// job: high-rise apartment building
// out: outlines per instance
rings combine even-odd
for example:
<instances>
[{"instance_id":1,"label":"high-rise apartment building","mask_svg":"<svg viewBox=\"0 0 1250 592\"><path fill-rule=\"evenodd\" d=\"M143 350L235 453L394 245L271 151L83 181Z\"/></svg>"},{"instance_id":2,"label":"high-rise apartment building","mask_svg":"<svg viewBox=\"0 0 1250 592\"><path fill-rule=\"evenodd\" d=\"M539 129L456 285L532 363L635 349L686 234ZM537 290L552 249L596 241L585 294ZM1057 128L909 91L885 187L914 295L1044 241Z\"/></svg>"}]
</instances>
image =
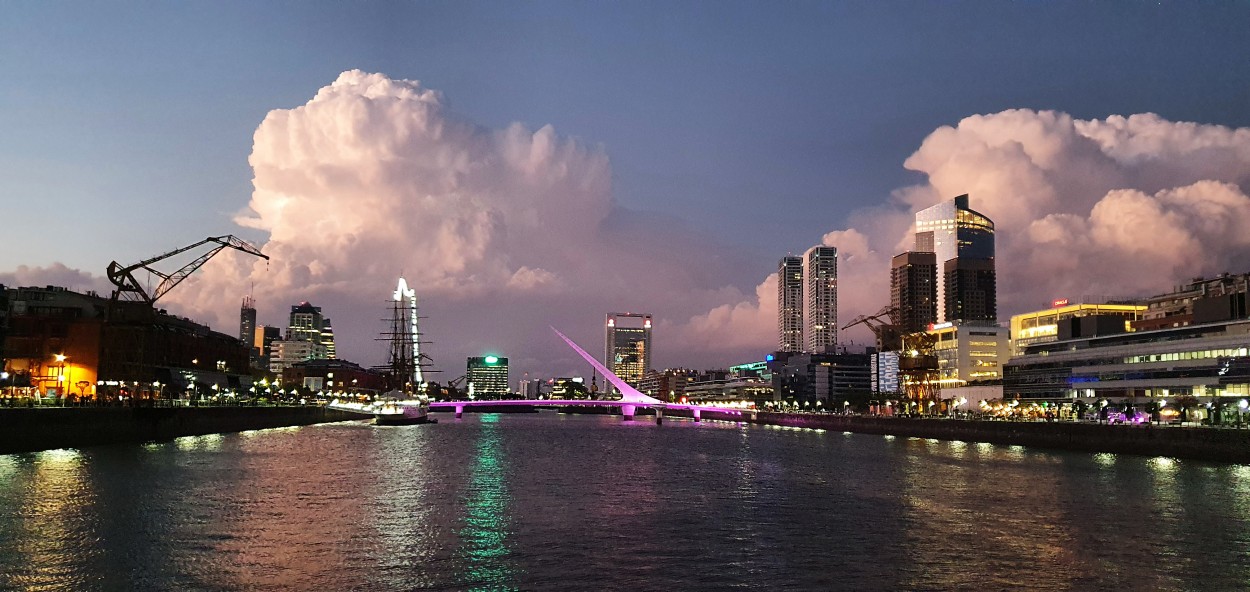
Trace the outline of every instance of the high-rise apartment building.
<instances>
[{"instance_id":1,"label":"high-rise apartment building","mask_svg":"<svg viewBox=\"0 0 1250 592\"><path fill-rule=\"evenodd\" d=\"M828 352L832 353L837 341L837 251L836 247L816 246L807 250L803 257L804 295L805 302L804 317L804 336L806 340L806 350L815 353Z\"/></svg>"},{"instance_id":2,"label":"high-rise apartment building","mask_svg":"<svg viewBox=\"0 0 1250 592\"><path fill-rule=\"evenodd\" d=\"M803 257L787 256L780 260L778 268L778 327L779 351L788 352L800 351L804 348L803 329L804 322L803 309Z\"/></svg>"},{"instance_id":3,"label":"high-rise apartment building","mask_svg":"<svg viewBox=\"0 0 1250 592\"><path fill-rule=\"evenodd\" d=\"M503 398L509 394L509 367L508 358L491 355L467 358L466 387L475 399L498 399Z\"/></svg>"},{"instance_id":4,"label":"high-rise apartment building","mask_svg":"<svg viewBox=\"0 0 1250 592\"><path fill-rule=\"evenodd\" d=\"M915 251L935 253L937 268L937 318L945 322L995 320L987 315L996 314L996 292L990 287L994 282L994 224L987 217L969 208L969 197L964 194L916 213ZM959 277L952 281L947 280L947 269L955 271ZM949 265L955 258L961 261Z\"/></svg>"},{"instance_id":5,"label":"high-rise apartment building","mask_svg":"<svg viewBox=\"0 0 1250 592\"><path fill-rule=\"evenodd\" d=\"M937 315L937 274L936 255L932 252L905 252L894 257L892 261L891 274L891 305L895 310L895 320L902 333L914 333L927 330L930 325L936 323Z\"/></svg>"},{"instance_id":6,"label":"high-rise apartment building","mask_svg":"<svg viewBox=\"0 0 1250 592\"><path fill-rule=\"evenodd\" d=\"M630 385L636 387L651 368L652 334L652 315L631 313L607 313L605 321L605 366Z\"/></svg>"}]
</instances>

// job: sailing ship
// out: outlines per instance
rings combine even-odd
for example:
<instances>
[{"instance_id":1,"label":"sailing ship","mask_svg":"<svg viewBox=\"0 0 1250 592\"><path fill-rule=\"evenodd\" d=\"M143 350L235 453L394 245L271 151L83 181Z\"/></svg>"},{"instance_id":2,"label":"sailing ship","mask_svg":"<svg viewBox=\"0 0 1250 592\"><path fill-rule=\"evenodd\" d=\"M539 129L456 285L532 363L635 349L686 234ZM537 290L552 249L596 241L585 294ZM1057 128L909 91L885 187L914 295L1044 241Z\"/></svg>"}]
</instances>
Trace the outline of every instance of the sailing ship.
<instances>
[{"instance_id":1,"label":"sailing ship","mask_svg":"<svg viewBox=\"0 0 1250 592\"><path fill-rule=\"evenodd\" d=\"M393 296L389 331L383 333L383 340L390 343L387 364L374 368L383 372L386 379L387 391L371 402L365 403L334 401L330 406L360 413L373 414L376 425L399 425L433 423L438 421L429 417L429 400L425 391L424 368L424 357L420 350L416 294L401 276Z\"/></svg>"}]
</instances>

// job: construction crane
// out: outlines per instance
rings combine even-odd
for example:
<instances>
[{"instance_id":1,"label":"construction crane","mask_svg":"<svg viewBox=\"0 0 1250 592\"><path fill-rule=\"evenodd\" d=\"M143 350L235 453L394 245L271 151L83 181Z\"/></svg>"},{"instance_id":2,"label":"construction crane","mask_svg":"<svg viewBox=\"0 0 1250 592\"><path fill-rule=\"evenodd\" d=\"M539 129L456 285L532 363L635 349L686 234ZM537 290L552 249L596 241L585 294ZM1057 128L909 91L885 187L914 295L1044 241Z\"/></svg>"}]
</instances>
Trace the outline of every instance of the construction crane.
<instances>
[{"instance_id":1,"label":"construction crane","mask_svg":"<svg viewBox=\"0 0 1250 592\"><path fill-rule=\"evenodd\" d=\"M125 267L114 261L110 263L107 269L108 278L116 287L112 294L112 301L154 303L223 249L230 248L268 260L268 256L263 254L258 248L232 235L214 236ZM209 243L217 245L207 252L174 272L167 274L150 266L153 264ZM133 274L138 270L144 270L163 279L151 293L143 287Z\"/></svg>"},{"instance_id":2,"label":"construction crane","mask_svg":"<svg viewBox=\"0 0 1250 592\"><path fill-rule=\"evenodd\" d=\"M897 309L891 306L886 306L873 315L860 315L842 327L843 331L856 325L863 324L873 332L877 340L877 347L879 351L898 351L901 347L901 337L899 328L893 321L893 316L897 313Z\"/></svg>"}]
</instances>

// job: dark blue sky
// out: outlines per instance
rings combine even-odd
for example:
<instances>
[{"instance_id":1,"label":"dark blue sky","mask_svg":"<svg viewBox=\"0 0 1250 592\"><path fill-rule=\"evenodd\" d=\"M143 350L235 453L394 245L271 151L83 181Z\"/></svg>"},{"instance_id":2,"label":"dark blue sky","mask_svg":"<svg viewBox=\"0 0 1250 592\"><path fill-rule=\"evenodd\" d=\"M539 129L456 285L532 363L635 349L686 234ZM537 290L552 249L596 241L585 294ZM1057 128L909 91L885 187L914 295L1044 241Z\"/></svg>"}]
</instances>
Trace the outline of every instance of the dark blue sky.
<instances>
[{"instance_id":1,"label":"dark blue sky","mask_svg":"<svg viewBox=\"0 0 1250 592\"><path fill-rule=\"evenodd\" d=\"M891 190L918 180L901 165L928 133L968 115L1012 108L1057 109L1085 118L1150 111L1171 119L1250 127L1250 3L1165 2L717 2L694 3L234 2L107 5L68 2L5 4L0 25L0 189L8 247L0 251L0 269L59 261L99 273L110 259L134 260L209 234L238 231L229 220L251 195L248 161L253 131L269 110L300 105L344 70L355 68L416 80L443 92L463 117L494 128L518 120L532 127L552 123L558 131L604 147L613 162L617 201L626 208L667 212L758 257L759 267L743 277L753 282L774 265L777 255L810 247L856 208L887 200Z\"/></svg>"}]
</instances>

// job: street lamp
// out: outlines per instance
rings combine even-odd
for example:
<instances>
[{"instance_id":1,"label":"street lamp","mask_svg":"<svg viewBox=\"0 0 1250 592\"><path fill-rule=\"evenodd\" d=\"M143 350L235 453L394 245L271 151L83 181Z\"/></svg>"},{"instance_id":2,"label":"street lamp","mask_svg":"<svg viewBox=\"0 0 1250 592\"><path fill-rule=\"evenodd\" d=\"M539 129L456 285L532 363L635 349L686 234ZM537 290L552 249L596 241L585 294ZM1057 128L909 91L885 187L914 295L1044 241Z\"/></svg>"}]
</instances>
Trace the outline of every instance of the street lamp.
<instances>
[{"instance_id":1,"label":"street lamp","mask_svg":"<svg viewBox=\"0 0 1250 592\"><path fill-rule=\"evenodd\" d=\"M54 360L60 364L57 380L58 385L57 386L58 396L63 398L69 384L66 374L66 363L67 356L63 354L54 354Z\"/></svg>"}]
</instances>

